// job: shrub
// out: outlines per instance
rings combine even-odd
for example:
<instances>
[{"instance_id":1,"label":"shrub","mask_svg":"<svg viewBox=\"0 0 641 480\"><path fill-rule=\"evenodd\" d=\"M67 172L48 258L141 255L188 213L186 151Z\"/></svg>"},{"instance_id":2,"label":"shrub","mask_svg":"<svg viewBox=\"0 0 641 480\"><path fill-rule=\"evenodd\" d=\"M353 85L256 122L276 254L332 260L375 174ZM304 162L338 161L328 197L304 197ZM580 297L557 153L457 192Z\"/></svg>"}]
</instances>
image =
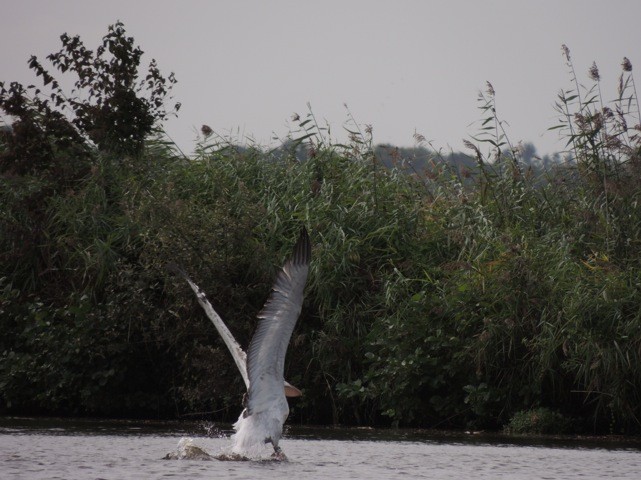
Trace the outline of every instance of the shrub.
<instances>
[{"instance_id":1,"label":"shrub","mask_svg":"<svg viewBox=\"0 0 641 480\"><path fill-rule=\"evenodd\" d=\"M521 434L560 434L567 433L570 427L571 421L559 413L546 408L542 407L534 409L516 412L505 429L506 433Z\"/></svg>"}]
</instances>

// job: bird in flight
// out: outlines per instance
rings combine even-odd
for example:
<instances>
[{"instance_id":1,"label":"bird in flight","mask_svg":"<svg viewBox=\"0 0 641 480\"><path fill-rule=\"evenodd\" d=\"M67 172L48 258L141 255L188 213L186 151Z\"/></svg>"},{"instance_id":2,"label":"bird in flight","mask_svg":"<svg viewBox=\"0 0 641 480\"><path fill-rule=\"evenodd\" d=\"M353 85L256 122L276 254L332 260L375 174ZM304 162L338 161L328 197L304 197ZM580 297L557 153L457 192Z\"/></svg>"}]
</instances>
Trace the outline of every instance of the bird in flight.
<instances>
[{"instance_id":1,"label":"bird in flight","mask_svg":"<svg viewBox=\"0 0 641 480\"><path fill-rule=\"evenodd\" d=\"M291 257L277 274L270 294L258 317L258 325L250 343L247 354L242 349L222 320L212 307L205 294L189 277L185 271L175 265L170 265L168 268L184 277L196 295L198 301L218 331L230 351L247 387L247 393L243 401L244 409L234 427L235 431L233 452L240 455L252 452L266 443L272 443L274 450L274 458L282 460L286 458L279 446L279 441L282 436L282 428L289 412L286 396L301 396L301 391L284 380L284 360L292 333L301 311L311 255L311 243L307 232L303 227Z\"/></svg>"}]
</instances>

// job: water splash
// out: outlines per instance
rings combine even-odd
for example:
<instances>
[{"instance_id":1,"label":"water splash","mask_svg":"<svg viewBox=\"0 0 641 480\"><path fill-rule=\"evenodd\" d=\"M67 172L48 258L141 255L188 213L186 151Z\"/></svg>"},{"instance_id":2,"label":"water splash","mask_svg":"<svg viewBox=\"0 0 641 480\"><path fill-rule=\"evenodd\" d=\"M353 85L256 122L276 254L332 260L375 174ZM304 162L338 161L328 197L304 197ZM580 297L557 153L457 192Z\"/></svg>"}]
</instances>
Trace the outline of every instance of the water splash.
<instances>
[{"instance_id":1,"label":"water splash","mask_svg":"<svg viewBox=\"0 0 641 480\"><path fill-rule=\"evenodd\" d=\"M220 438L228 438L228 434L219 427L219 426L212 422L203 421L199 424L201 429L204 431L207 437Z\"/></svg>"},{"instance_id":2,"label":"water splash","mask_svg":"<svg viewBox=\"0 0 641 480\"><path fill-rule=\"evenodd\" d=\"M192 438L184 437L179 440L176 451L168 453L163 459L189 460L213 460L214 458L199 446L195 445Z\"/></svg>"}]
</instances>

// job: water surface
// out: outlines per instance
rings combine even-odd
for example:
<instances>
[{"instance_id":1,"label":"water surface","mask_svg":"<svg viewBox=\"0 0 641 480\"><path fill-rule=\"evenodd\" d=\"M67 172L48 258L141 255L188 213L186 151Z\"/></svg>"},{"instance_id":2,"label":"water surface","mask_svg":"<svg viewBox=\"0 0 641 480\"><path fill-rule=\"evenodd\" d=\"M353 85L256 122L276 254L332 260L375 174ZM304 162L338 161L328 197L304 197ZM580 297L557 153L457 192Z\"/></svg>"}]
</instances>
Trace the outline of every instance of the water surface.
<instances>
[{"instance_id":1,"label":"water surface","mask_svg":"<svg viewBox=\"0 0 641 480\"><path fill-rule=\"evenodd\" d=\"M332 478L336 480L346 478L386 479L395 478L464 479L598 479L609 478L638 480L641 476L641 443L632 439L625 440L558 438L534 438L456 434L410 430L336 429L289 428L281 444L290 462L253 461L245 462L230 462L194 460L161 460L167 453L175 449L180 438L191 437L194 443L214 455L224 452L229 446L228 430L201 423L118 422L23 419L0 419L0 479L153 479L174 478L207 479L215 478L308 479Z\"/></svg>"}]
</instances>

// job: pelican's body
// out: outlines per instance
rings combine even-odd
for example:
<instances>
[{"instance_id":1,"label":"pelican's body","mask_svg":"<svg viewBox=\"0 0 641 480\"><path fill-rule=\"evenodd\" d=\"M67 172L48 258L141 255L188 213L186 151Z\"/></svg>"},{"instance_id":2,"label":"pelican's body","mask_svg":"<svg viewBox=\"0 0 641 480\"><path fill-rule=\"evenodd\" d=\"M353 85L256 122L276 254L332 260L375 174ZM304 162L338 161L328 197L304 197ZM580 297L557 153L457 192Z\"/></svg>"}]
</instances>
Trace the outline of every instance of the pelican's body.
<instances>
[{"instance_id":1,"label":"pelican's body","mask_svg":"<svg viewBox=\"0 0 641 480\"><path fill-rule=\"evenodd\" d=\"M295 247L292 257L278 274L269 297L258 317L260 322L249 346L247 357L247 366L249 381L248 395L246 408L235 425L236 430L234 452L239 453L252 450L256 445L271 442L277 456L282 456L278 443L282 435L282 428L289 412L288 405L283 388L284 359L291 336L302 307L304 290L311 256L311 247L307 232L303 230Z\"/></svg>"},{"instance_id":2,"label":"pelican's body","mask_svg":"<svg viewBox=\"0 0 641 480\"><path fill-rule=\"evenodd\" d=\"M220 317L214 310L201 289L191 281L185 272L174 266L173 269L182 274L196 294L199 302L215 326L231 352L248 389L245 404L245 408L234 426L235 430L233 452L242 455L251 454L268 442L272 443L277 458L285 458L278 445L282 432L282 428L289 412L286 396L298 396L302 393L284 380L284 359L291 336L302 307L304 289L307 277L311 255L311 246L307 232L303 229L294 250L292 257L284 266L277 276L268 299L258 316L259 320L257 328L246 354L232 335Z\"/></svg>"}]
</instances>

